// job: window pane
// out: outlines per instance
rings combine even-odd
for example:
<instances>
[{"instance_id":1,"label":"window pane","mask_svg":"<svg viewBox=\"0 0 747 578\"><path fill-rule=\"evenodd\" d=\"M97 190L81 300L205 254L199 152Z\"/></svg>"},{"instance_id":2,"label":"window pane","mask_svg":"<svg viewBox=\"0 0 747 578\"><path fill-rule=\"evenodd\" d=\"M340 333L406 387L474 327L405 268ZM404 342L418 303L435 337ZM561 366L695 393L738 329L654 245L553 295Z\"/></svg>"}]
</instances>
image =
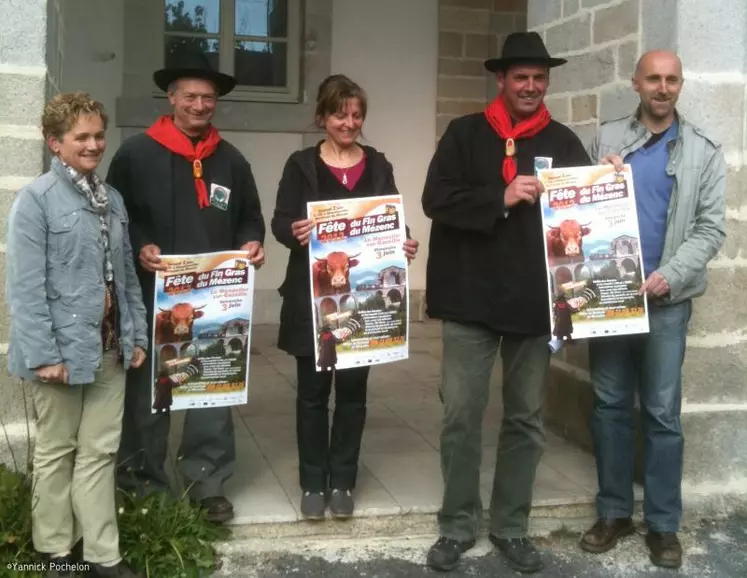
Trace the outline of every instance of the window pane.
<instances>
[{"instance_id":1,"label":"window pane","mask_svg":"<svg viewBox=\"0 0 747 578\"><path fill-rule=\"evenodd\" d=\"M165 67L177 67L183 64L185 58L189 54L194 54L198 49L206 54L207 58L214 70L219 70L219 40L208 38L203 39L197 38L173 36L166 35L165 40Z\"/></svg>"},{"instance_id":2,"label":"window pane","mask_svg":"<svg viewBox=\"0 0 747 578\"><path fill-rule=\"evenodd\" d=\"M235 53L235 73L238 85L282 87L287 84L287 43L245 42L236 42Z\"/></svg>"},{"instance_id":3,"label":"window pane","mask_svg":"<svg viewBox=\"0 0 747 578\"><path fill-rule=\"evenodd\" d=\"M240 36L257 36L286 38L288 33L287 16L287 6L288 0L236 0L235 19L235 35Z\"/></svg>"},{"instance_id":4,"label":"window pane","mask_svg":"<svg viewBox=\"0 0 747 578\"><path fill-rule=\"evenodd\" d=\"M220 0L165 0L165 27L167 31L190 32L218 34L220 25Z\"/></svg>"}]
</instances>

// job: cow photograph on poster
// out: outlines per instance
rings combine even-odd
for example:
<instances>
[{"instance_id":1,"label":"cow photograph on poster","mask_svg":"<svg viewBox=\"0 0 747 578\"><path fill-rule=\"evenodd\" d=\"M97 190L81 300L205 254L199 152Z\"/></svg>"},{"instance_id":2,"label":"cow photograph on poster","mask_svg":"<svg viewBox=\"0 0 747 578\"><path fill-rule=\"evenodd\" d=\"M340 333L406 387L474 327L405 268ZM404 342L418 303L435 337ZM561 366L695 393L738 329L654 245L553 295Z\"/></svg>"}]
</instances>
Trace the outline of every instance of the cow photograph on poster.
<instances>
[{"instance_id":1,"label":"cow photograph on poster","mask_svg":"<svg viewBox=\"0 0 747 578\"><path fill-rule=\"evenodd\" d=\"M194 255L160 256L167 269L157 273L154 300L152 374L152 413L160 413L176 410L237 405L247 402L248 390L249 358L254 280L254 269L243 251L227 251Z\"/></svg>"},{"instance_id":2,"label":"cow photograph on poster","mask_svg":"<svg viewBox=\"0 0 747 578\"><path fill-rule=\"evenodd\" d=\"M538 170L536 174L546 188L541 200L545 254L548 275L549 307L553 340L560 342L611 335L648 333L648 314L646 297L638 293L643 283L643 265L631 167L627 164L619 174L610 164L601 166Z\"/></svg>"},{"instance_id":3,"label":"cow photograph on poster","mask_svg":"<svg viewBox=\"0 0 747 578\"><path fill-rule=\"evenodd\" d=\"M384 196L308 203L308 216L315 224L309 244L309 269L317 371L374 365L408 358L408 283L407 260L403 248L406 232L402 200L399 195Z\"/></svg>"}]
</instances>

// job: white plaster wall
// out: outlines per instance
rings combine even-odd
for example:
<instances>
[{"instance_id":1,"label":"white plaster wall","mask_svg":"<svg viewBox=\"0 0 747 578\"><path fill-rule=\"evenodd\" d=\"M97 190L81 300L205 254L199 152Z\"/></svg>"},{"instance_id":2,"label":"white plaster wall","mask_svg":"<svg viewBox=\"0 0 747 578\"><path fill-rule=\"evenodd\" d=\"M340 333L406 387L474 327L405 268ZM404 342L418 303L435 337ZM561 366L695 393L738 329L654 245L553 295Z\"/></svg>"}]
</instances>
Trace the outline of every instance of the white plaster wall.
<instances>
[{"instance_id":1,"label":"white plaster wall","mask_svg":"<svg viewBox=\"0 0 747 578\"><path fill-rule=\"evenodd\" d=\"M115 109L116 98L122 93L124 53L124 0L63 0L61 4L65 26L64 42L63 46L64 62L60 86L60 91L86 90L94 98L102 102L109 116L109 127L107 131L107 150L98 171L100 175L105 176L111 159L121 142L121 130L116 126Z\"/></svg>"},{"instance_id":2,"label":"white plaster wall","mask_svg":"<svg viewBox=\"0 0 747 578\"><path fill-rule=\"evenodd\" d=\"M283 281L288 258L289 251L276 241L270 230L270 226L275 204L277 189L284 165L289 156L302 147L302 136L298 133L258 133L221 131L222 137L237 147L250 163L259 193L267 231L265 240L266 264L257 273L255 288L259 291L270 290L266 307L259 302L255 304L255 316L258 322L277 322L279 313L279 297L276 290ZM260 321L268 307L274 306L273 312L267 314L267 321Z\"/></svg>"},{"instance_id":3,"label":"white plaster wall","mask_svg":"<svg viewBox=\"0 0 747 578\"><path fill-rule=\"evenodd\" d=\"M363 87L369 98L369 112L364 127L365 142L384 152L394 167L397 185L405 200L406 217L413 236L421 242L421 253L410 269L412 289L425 289L425 269L430 221L424 216L420 200L427 170L436 142L436 113L438 42L438 2L431 0L334 0L332 53L331 72L346 74Z\"/></svg>"}]
</instances>

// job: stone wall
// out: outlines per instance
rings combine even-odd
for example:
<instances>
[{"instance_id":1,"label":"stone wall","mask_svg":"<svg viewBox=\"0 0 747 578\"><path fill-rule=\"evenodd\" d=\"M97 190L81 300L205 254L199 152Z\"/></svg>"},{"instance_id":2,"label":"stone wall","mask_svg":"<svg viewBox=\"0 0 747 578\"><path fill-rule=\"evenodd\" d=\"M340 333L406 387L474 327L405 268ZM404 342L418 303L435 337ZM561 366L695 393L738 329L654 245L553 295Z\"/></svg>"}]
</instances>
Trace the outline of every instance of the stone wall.
<instances>
[{"instance_id":1,"label":"stone wall","mask_svg":"<svg viewBox=\"0 0 747 578\"><path fill-rule=\"evenodd\" d=\"M632 112L638 100L629 83L639 54L656 47L676 50L683 60L685 83L678 107L682 114L722 145L729 167L727 178L727 244L709 267L710 284L706 295L695 301L684 368L682 420L686 441L684 479L685 496L690 505L705 504L710 512L747 500L747 453L734 449L747 447L747 391L744 387L747 364L747 305L742 297L747 284L746 234L747 208L741 194L747 185L747 171L742 169L745 158L745 73L747 69L747 4L740 0L528 0L528 26L542 34L552 54L567 56L569 63L553 71L548 103L556 119L570 124L587 143L600 122ZM548 400L548 422L579 443L590 448L588 419L591 408L587 347L579 344L566 348L554 361Z\"/></svg>"},{"instance_id":2,"label":"stone wall","mask_svg":"<svg viewBox=\"0 0 747 578\"><path fill-rule=\"evenodd\" d=\"M47 94L55 89L60 62L57 39L62 26L57 0L4 0L0 5L0 92L3 96L3 103L0 107L0 285L5 283L5 234L8 214L16 191L30 182L43 171L45 151L40 129L40 116ZM23 391L19 384L7 377L5 356L7 352L9 316L2 288L0 297L0 392L0 463L11 463L13 456L21 468L25 460L26 432ZM54 57L48 69L47 55Z\"/></svg>"},{"instance_id":3,"label":"stone wall","mask_svg":"<svg viewBox=\"0 0 747 578\"><path fill-rule=\"evenodd\" d=\"M494 77L484 69L484 60L499 54L506 35L511 32L526 30L527 0L440 0L437 117L437 137L441 136L449 122L456 117L483 110L487 101L493 98L496 90Z\"/></svg>"}]
</instances>

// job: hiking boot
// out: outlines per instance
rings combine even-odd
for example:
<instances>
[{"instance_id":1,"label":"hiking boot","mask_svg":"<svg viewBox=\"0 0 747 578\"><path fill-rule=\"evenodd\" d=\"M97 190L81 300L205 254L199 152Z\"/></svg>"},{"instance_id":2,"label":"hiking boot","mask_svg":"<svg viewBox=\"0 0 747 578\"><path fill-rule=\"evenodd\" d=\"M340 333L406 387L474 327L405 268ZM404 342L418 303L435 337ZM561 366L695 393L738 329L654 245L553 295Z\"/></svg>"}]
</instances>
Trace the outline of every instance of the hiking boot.
<instances>
[{"instance_id":1,"label":"hiking boot","mask_svg":"<svg viewBox=\"0 0 747 578\"><path fill-rule=\"evenodd\" d=\"M301 513L304 518L310 520L323 520L325 517L325 497L323 492L317 492L305 491L301 500Z\"/></svg>"},{"instance_id":2,"label":"hiking boot","mask_svg":"<svg viewBox=\"0 0 747 578\"><path fill-rule=\"evenodd\" d=\"M350 490L343 490L333 489L330 500L330 511L333 517L339 519L346 519L352 516L354 508L354 501Z\"/></svg>"},{"instance_id":3,"label":"hiking boot","mask_svg":"<svg viewBox=\"0 0 747 578\"><path fill-rule=\"evenodd\" d=\"M646 543L650 551L650 559L653 564L664 568L677 569L682 565L682 548L676 533L666 532L662 533L649 531L646 536Z\"/></svg>"},{"instance_id":4,"label":"hiking boot","mask_svg":"<svg viewBox=\"0 0 747 578\"><path fill-rule=\"evenodd\" d=\"M523 573L534 573L540 571L543 567L540 555L529 539L525 537L519 538L499 538L490 534L489 539L502 553L505 557L509 566L513 569Z\"/></svg>"},{"instance_id":5,"label":"hiking boot","mask_svg":"<svg viewBox=\"0 0 747 578\"><path fill-rule=\"evenodd\" d=\"M616 546L620 538L633 534L636 530L631 518L616 518L614 519L599 519L583 536L580 542L580 547L584 550L591 553L603 553L608 551Z\"/></svg>"},{"instance_id":6,"label":"hiking boot","mask_svg":"<svg viewBox=\"0 0 747 578\"><path fill-rule=\"evenodd\" d=\"M215 496L202 499L199 502L200 507L205 510L207 520L214 523L223 523L233 518L234 514L233 506L229 500L222 496Z\"/></svg>"},{"instance_id":7,"label":"hiking boot","mask_svg":"<svg viewBox=\"0 0 747 578\"><path fill-rule=\"evenodd\" d=\"M100 578L143 578L143 574L133 572L123 560L112 566L105 566L98 564L90 564L90 571L89 576Z\"/></svg>"},{"instance_id":8,"label":"hiking boot","mask_svg":"<svg viewBox=\"0 0 747 578\"><path fill-rule=\"evenodd\" d=\"M427 556L427 565L431 568L438 571L450 571L455 567L460 559L462 554L471 548L475 545L475 540L464 542L460 542L454 539L444 537L440 537L430 549Z\"/></svg>"}]
</instances>

